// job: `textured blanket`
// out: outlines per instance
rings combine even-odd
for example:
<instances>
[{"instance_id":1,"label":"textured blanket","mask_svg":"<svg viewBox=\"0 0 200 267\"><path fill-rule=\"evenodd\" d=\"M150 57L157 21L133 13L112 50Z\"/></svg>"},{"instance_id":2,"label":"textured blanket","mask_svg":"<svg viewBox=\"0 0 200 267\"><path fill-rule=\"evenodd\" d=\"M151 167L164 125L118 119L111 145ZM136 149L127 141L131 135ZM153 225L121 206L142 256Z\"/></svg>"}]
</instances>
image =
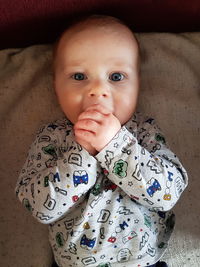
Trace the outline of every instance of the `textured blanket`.
<instances>
[{"instance_id":1,"label":"textured blanket","mask_svg":"<svg viewBox=\"0 0 200 267\"><path fill-rule=\"evenodd\" d=\"M200 183L199 179L200 167L200 33L170 34L165 33L156 34L138 34L142 57L141 76L141 87L138 110L154 117L167 138L171 148L179 157L189 174L189 185L175 208L176 216L176 228L165 257L169 265L173 267L191 266L196 267L200 266L200 208L199 193ZM63 115L57 103L52 83L51 58L51 45L38 45L20 49L9 49L0 51L0 117L1 125L0 136L1 140L0 181L1 192L0 197L0 258L1 266L30 267L44 267L51 266L52 258L51 250L48 244L48 231L46 225L41 225L32 218L15 197L14 190L19 172L25 160L27 152L37 130L42 124L53 120Z\"/></svg>"}]
</instances>

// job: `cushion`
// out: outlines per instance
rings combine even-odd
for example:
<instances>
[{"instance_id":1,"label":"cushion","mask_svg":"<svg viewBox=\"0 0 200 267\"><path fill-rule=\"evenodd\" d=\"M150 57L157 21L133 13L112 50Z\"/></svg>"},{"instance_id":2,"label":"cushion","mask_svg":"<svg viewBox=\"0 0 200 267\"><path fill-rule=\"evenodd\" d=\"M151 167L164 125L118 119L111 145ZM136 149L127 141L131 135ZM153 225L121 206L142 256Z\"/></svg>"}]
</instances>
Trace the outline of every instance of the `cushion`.
<instances>
[{"instance_id":1,"label":"cushion","mask_svg":"<svg viewBox=\"0 0 200 267\"><path fill-rule=\"evenodd\" d=\"M1 212L0 223L1 240L0 247L1 266L12 266L19 267L23 266L42 267L51 266L52 255L48 240L48 226L40 224L25 210L15 196L14 190L19 173L27 154L28 149L33 140L37 130L42 125L63 116L59 106L53 89L51 65L52 61L52 45L35 45L24 48L7 49L0 51L0 101L1 129L0 133L1 151L0 208ZM199 217L200 203L199 198L200 126L200 107L199 103L200 97L200 33L184 33L178 34L156 33L137 34L141 50L141 85L138 110L148 115L153 116L164 133L173 151L178 155L189 174L189 185L179 201L175 207L177 217L175 230L165 257L170 266L200 266L200 238Z\"/></svg>"}]
</instances>

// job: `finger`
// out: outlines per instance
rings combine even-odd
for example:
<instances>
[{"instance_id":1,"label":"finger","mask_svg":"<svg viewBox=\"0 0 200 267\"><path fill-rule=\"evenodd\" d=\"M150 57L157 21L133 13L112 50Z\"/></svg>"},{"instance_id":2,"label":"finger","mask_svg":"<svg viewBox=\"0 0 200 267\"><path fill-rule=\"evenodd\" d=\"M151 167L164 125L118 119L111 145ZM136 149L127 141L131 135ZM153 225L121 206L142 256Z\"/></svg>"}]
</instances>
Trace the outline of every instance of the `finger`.
<instances>
[{"instance_id":1,"label":"finger","mask_svg":"<svg viewBox=\"0 0 200 267\"><path fill-rule=\"evenodd\" d=\"M83 140L83 141L88 143L91 144L91 140L92 141L94 137L94 133L92 132L81 129L76 129L75 132L75 136L79 139Z\"/></svg>"},{"instance_id":2,"label":"finger","mask_svg":"<svg viewBox=\"0 0 200 267\"><path fill-rule=\"evenodd\" d=\"M104 117L105 116L101 113L95 110L89 110L85 111L79 115L78 120L89 119L93 120L97 122L100 122Z\"/></svg>"},{"instance_id":3,"label":"finger","mask_svg":"<svg viewBox=\"0 0 200 267\"><path fill-rule=\"evenodd\" d=\"M99 104L94 104L96 105L93 105L87 108L85 111L92 110L102 113L103 115L107 115L111 113L111 110Z\"/></svg>"},{"instance_id":4,"label":"finger","mask_svg":"<svg viewBox=\"0 0 200 267\"><path fill-rule=\"evenodd\" d=\"M78 120L74 127L75 130L79 130L77 129L82 130L80 129L87 131L89 131L93 133L96 133L99 127L99 125L96 121L88 119L81 119L83 120Z\"/></svg>"}]
</instances>

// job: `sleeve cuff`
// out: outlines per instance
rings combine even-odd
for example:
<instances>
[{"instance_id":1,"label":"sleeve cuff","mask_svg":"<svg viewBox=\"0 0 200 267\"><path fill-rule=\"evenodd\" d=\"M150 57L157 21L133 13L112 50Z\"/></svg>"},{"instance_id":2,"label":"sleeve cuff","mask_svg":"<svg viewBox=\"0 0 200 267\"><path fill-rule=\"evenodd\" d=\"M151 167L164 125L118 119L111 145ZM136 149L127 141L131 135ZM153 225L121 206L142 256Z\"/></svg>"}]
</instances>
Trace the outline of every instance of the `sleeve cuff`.
<instances>
[{"instance_id":1,"label":"sleeve cuff","mask_svg":"<svg viewBox=\"0 0 200 267\"><path fill-rule=\"evenodd\" d=\"M129 147L133 147L133 146L136 142L135 137L127 130L125 126L123 126L119 131L107 145L94 157L98 160L102 167L107 169L110 166L112 159L119 155L120 155L123 153L129 153Z\"/></svg>"}]
</instances>

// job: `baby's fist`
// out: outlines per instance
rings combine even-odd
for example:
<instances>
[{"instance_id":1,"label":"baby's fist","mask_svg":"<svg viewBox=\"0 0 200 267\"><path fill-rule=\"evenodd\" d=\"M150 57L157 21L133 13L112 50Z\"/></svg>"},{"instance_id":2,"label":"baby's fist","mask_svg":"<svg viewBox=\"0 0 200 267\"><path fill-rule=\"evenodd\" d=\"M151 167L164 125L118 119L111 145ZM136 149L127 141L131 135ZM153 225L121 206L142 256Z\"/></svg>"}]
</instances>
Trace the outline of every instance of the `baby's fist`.
<instances>
[{"instance_id":1,"label":"baby's fist","mask_svg":"<svg viewBox=\"0 0 200 267\"><path fill-rule=\"evenodd\" d=\"M74 127L76 137L85 142L86 142L90 143L92 147L94 147L97 151L101 151L112 139L121 128L121 126L120 122L109 110L104 107L100 105L94 105L88 108L82 113L80 115L77 122Z\"/></svg>"}]
</instances>

